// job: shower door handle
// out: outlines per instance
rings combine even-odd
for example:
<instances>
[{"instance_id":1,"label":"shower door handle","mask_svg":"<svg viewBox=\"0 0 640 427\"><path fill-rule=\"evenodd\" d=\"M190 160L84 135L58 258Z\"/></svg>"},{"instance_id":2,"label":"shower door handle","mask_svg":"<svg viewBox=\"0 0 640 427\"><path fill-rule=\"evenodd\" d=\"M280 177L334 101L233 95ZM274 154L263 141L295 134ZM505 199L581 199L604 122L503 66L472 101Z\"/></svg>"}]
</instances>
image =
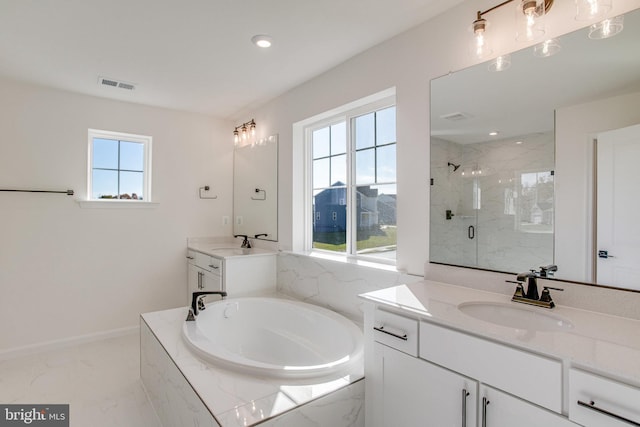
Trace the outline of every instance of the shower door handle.
<instances>
[{"instance_id":1,"label":"shower door handle","mask_svg":"<svg viewBox=\"0 0 640 427\"><path fill-rule=\"evenodd\" d=\"M475 235L475 230L474 226L469 226L468 229L468 238L470 239L474 239Z\"/></svg>"}]
</instances>

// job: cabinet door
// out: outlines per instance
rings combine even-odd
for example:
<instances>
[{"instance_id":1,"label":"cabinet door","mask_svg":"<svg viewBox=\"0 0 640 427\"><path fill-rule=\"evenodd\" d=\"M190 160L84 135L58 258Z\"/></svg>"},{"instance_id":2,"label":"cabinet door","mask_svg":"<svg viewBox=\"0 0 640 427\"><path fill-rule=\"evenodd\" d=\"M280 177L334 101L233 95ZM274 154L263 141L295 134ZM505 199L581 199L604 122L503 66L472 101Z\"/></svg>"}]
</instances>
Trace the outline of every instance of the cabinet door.
<instances>
[{"instance_id":1,"label":"cabinet door","mask_svg":"<svg viewBox=\"0 0 640 427\"><path fill-rule=\"evenodd\" d=\"M479 426L486 427L578 427L578 424L571 423L567 418L500 391L485 385L480 385L479 400Z\"/></svg>"},{"instance_id":2,"label":"cabinet door","mask_svg":"<svg viewBox=\"0 0 640 427\"><path fill-rule=\"evenodd\" d=\"M221 275L217 273L213 273L206 271L202 271L202 275L201 282L203 291L222 291L222 279Z\"/></svg>"},{"instance_id":3,"label":"cabinet door","mask_svg":"<svg viewBox=\"0 0 640 427\"><path fill-rule=\"evenodd\" d=\"M414 427L412 426L437 427L474 427L476 423L477 382L468 378L375 342L377 357L382 357L382 363L376 363L382 370L381 411L377 411L382 420L375 420L367 425Z\"/></svg>"}]
</instances>

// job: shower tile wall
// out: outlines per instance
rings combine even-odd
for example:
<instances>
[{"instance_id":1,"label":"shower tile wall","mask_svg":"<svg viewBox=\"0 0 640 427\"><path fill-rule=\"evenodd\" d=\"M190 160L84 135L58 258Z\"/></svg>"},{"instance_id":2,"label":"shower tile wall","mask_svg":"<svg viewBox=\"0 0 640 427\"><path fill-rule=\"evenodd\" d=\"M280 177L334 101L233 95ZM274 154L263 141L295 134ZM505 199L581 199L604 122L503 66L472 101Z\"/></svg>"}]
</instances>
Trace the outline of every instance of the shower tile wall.
<instances>
[{"instance_id":1,"label":"shower tile wall","mask_svg":"<svg viewBox=\"0 0 640 427\"><path fill-rule=\"evenodd\" d=\"M465 145L432 138L431 151L431 175L434 180L431 190L430 260L450 264L475 266L504 271L523 271L553 262L553 200L552 183L547 185L544 194L541 186L539 192L540 198L531 210L524 210L519 207L518 197L524 200L520 184L528 178L535 179L537 173L547 173L554 168L554 149L553 134L548 132L495 141ZM445 210L451 210L454 216L450 221L445 218ZM474 239L469 239L469 226L474 226ZM455 172L448 162L461 165Z\"/></svg>"}]
</instances>

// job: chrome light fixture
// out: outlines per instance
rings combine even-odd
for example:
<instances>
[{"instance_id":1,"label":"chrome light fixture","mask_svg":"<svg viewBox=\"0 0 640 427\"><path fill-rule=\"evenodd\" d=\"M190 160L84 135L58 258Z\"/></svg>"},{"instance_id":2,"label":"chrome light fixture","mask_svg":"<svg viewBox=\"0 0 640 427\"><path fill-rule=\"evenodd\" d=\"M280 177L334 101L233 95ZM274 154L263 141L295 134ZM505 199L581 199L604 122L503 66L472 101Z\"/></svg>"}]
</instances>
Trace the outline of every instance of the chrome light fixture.
<instances>
[{"instance_id":1,"label":"chrome light fixture","mask_svg":"<svg viewBox=\"0 0 640 427\"><path fill-rule=\"evenodd\" d=\"M233 132L234 138L234 144L238 144L241 140L246 141L250 137L255 139L256 131L256 124L254 119L250 120L252 121L247 122L235 127Z\"/></svg>"}]
</instances>

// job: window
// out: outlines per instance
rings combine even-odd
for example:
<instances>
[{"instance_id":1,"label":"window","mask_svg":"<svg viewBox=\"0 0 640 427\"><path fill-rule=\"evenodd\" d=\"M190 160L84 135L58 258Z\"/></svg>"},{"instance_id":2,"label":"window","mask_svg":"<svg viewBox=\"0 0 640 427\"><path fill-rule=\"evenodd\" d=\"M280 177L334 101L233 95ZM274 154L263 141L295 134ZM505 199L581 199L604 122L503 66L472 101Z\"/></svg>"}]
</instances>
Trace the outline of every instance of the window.
<instances>
[{"instance_id":1,"label":"window","mask_svg":"<svg viewBox=\"0 0 640 427\"><path fill-rule=\"evenodd\" d=\"M518 208L516 219L516 228L522 232L527 233L553 233L554 190L554 171L536 171L530 172L520 173Z\"/></svg>"},{"instance_id":2,"label":"window","mask_svg":"<svg viewBox=\"0 0 640 427\"><path fill-rule=\"evenodd\" d=\"M152 137L146 136L120 133L89 129L89 155L88 200L122 200L151 201L151 160L151 147Z\"/></svg>"},{"instance_id":3,"label":"window","mask_svg":"<svg viewBox=\"0 0 640 427\"><path fill-rule=\"evenodd\" d=\"M396 108L387 101L374 107L360 108L325 121L308 126L306 130L310 170L309 202L312 214L312 237L310 246L314 249L324 250L362 257L372 257L394 262L396 250Z\"/></svg>"}]
</instances>

